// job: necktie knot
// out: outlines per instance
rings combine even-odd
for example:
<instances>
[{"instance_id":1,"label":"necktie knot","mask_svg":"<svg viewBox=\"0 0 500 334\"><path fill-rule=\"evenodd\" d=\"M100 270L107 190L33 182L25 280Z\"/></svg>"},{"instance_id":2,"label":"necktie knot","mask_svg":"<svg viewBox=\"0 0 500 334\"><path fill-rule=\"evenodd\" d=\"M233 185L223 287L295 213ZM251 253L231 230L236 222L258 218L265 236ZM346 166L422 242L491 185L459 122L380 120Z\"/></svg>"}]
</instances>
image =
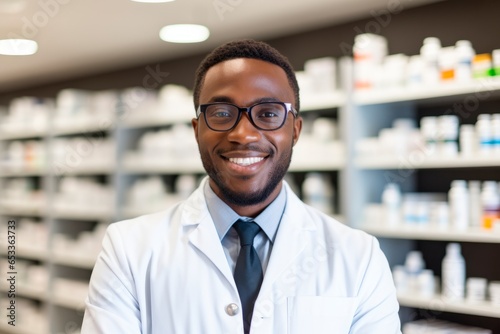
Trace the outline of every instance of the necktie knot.
<instances>
[{"instance_id":1,"label":"necktie knot","mask_svg":"<svg viewBox=\"0 0 500 334\"><path fill-rule=\"evenodd\" d=\"M238 234L240 239L240 243L241 247L250 245L253 245L253 240L260 230L259 225L252 221L239 220L233 224L233 226Z\"/></svg>"}]
</instances>

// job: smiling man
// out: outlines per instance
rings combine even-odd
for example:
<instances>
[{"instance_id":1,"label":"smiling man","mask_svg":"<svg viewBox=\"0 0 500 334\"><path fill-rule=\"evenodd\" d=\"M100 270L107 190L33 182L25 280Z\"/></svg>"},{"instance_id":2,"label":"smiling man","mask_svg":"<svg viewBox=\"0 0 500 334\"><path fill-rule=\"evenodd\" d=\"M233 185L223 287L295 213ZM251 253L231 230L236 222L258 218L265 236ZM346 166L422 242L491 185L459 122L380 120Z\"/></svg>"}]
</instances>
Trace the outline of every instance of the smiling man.
<instances>
[{"instance_id":1,"label":"smiling man","mask_svg":"<svg viewBox=\"0 0 500 334\"><path fill-rule=\"evenodd\" d=\"M314 333L389 334L400 333L397 300L388 264L375 238L345 226L326 215L304 204L290 189L283 179L291 161L293 147L299 139L302 123L299 113L299 90L293 70L285 57L267 44L250 39L226 44L217 48L204 59L197 71L194 92L196 117L192 122L202 161L208 176L187 200L165 211L110 225L92 275L82 330L83 334L116 333Z\"/></svg>"}]
</instances>

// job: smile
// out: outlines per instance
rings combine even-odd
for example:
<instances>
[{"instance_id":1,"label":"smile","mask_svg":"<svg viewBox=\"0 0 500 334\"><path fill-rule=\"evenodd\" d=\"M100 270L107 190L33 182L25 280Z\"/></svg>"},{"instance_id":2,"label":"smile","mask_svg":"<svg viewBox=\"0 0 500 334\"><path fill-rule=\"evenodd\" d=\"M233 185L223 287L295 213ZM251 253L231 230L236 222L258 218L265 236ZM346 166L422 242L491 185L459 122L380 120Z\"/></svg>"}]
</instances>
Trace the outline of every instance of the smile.
<instances>
[{"instance_id":1,"label":"smile","mask_svg":"<svg viewBox=\"0 0 500 334\"><path fill-rule=\"evenodd\" d=\"M242 166L248 166L259 162L265 159L262 157L247 157L245 158L229 158L228 160L233 163Z\"/></svg>"}]
</instances>

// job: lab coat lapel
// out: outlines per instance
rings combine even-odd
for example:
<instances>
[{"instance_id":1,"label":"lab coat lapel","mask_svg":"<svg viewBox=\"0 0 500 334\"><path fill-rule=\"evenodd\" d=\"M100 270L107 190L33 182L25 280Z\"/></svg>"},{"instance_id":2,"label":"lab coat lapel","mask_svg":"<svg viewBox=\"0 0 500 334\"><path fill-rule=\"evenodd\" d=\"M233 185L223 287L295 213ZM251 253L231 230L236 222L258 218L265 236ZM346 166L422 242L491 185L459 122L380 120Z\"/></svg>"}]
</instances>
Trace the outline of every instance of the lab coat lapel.
<instances>
[{"instance_id":1,"label":"lab coat lapel","mask_svg":"<svg viewBox=\"0 0 500 334\"><path fill-rule=\"evenodd\" d=\"M188 235L189 242L201 252L212 262L231 285L235 286L234 280L227 260L224 253L219 237L212 219L207 208L206 201L203 193L203 189L206 179L199 187L189 198L186 202L186 206L182 213L182 224L185 226L193 226Z\"/></svg>"},{"instance_id":2,"label":"lab coat lapel","mask_svg":"<svg viewBox=\"0 0 500 334\"><path fill-rule=\"evenodd\" d=\"M285 271L296 264L300 255L310 244L311 237L307 233L315 230L316 226L310 221L311 219L308 215L301 200L292 192L286 183L284 183L287 193L287 202L285 211L283 215L273 247L269 263L264 278L263 284L261 288L260 294L265 295L273 288L273 284L280 278Z\"/></svg>"}]
</instances>

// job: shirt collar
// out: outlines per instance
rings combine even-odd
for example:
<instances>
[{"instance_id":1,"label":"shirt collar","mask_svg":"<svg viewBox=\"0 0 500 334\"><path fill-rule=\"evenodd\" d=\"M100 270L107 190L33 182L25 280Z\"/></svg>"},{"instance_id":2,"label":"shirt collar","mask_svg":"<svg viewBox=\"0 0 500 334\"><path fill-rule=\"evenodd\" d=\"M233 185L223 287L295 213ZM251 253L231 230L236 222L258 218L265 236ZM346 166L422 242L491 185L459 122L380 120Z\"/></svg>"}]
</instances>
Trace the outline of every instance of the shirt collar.
<instances>
[{"instance_id":1,"label":"shirt collar","mask_svg":"<svg viewBox=\"0 0 500 334\"><path fill-rule=\"evenodd\" d=\"M222 240L234 222L239 219L247 219L247 217L240 216L223 201L219 198L211 188L209 182L205 182L204 193L209 211L220 239ZM253 219L261 228L267 236L271 242L274 242L276 235L285 207L287 198L285 188L282 184L281 191L273 202L266 207L257 217Z\"/></svg>"}]
</instances>

